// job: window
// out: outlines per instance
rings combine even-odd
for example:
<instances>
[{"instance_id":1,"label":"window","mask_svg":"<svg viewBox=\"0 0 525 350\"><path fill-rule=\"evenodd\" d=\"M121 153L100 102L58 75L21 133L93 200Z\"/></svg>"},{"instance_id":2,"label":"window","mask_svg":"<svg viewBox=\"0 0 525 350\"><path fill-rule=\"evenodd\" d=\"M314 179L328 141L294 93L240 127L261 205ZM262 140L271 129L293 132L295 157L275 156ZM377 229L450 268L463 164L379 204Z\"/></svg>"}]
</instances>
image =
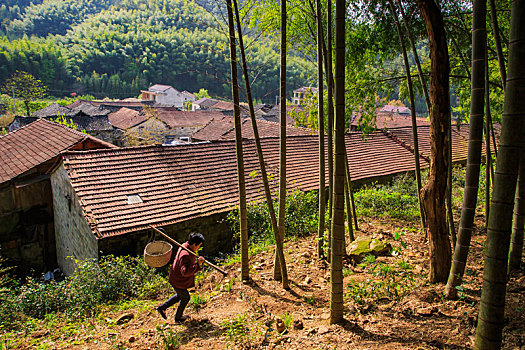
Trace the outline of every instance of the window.
<instances>
[{"instance_id":1,"label":"window","mask_svg":"<svg viewBox=\"0 0 525 350\"><path fill-rule=\"evenodd\" d=\"M190 137L180 137L179 139L182 141L189 142L190 142Z\"/></svg>"}]
</instances>

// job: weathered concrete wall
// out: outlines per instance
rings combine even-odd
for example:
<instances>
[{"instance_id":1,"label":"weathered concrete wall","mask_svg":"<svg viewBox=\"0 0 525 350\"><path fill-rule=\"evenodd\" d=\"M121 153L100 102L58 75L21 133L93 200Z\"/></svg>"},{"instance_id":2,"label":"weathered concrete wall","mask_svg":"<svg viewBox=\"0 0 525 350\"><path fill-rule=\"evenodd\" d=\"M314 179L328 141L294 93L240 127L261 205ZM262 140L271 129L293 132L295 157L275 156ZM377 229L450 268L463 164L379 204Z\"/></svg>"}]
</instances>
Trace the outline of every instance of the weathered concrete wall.
<instances>
[{"instance_id":1,"label":"weathered concrete wall","mask_svg":"<svg viewBox=\"0 0 525 350\"><path fill-rule=\"evenodd\" d=\"M90 258L98 258L98 245L96 239L83 215L79 201L70 183L65 168L61 164L51 176L51 183L53 190L53 202L55 222L56 247L58 264L66 275L73 273L76 267L73 259L84 260Z\"/></svg>"},{"instance_id":2,"label":"weathered concrete wall","mask_svg":"<svg viewBox=\"0 0 525 350\"><path fill-rule=\"evenodd\" d=\"M227 213L222 213L207 217L190 220L172 225L164 226L165 232L171 237L181 243L186 241L190 232L199 232L203 234L206 240L202 252L203 255L214 256L220 253L226 253L231 251L235 243L232 241L233 235L229 225L225 220ZM154 230L144 230L119 236L104 238L98 241L101 254L130 255L142 255L145 247L150 240L161 240L168 241L158 233L153 236Z\"/></svg>"},{"instance_id":3,"label":"weathered concrete wall","mask_svg":"<svg viewBox=\"0 0 525 350\"><path fill-rule=\"evenodd\" d=\"M55 247L55 239L53 221L53 207L50 181L48 179L18 188L13 185L0 189L0 238L1 254L8 259L13 265L18 267L20 273L26 273L32 270L40 273L57 267Z\"/></svg>"}]
</instances>

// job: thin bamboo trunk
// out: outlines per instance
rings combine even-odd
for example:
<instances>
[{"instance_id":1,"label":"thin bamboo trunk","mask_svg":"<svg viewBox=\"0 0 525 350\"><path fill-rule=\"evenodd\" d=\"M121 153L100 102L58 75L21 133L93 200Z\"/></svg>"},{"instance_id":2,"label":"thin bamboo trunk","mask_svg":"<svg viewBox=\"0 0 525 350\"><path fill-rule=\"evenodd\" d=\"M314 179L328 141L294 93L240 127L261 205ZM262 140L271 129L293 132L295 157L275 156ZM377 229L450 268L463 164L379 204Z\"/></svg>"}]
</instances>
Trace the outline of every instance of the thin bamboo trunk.
<instances>
[{"instance_id":1,"label":"thin bamboo trunk","mask_svg":"<svg viewBox=\"0 0 525 350\"><path fill-rule=\"evenodd\" d=\"M497 54L500 73L503 88L505 91L506 81L506 76L505 61L504 57L501 43L500 32L498 23L495 2L494 0L489 0L491 17L491 21L493 33L496 49Z\"/></svg>"},{"instance_id":2,"label":"thin bamboo trunk","mask_svg":"<svg viewBox=\"0 0 525 350\"><path fill-rule=\"evenodd\" d=\"M239 194L240 231L241 240L241 277L243 282L249 282L249 267L248 244L247 211L245 181L243 154L241 129L239 91L237 75L237 62L235 36L235 29L233 17L233 13L231 0L226 0L227 5L230 49L231 77L234 108L235 141L236 147L237 167Z\"/></svg>"},{"instance_id":3,"label":"thin bamboo trunk","mask_svg":"<svg viewBox=\"0 0 525 350\"><path fill-rule=\"evenodd\" d=\"M323 257L323 242L325 227L326 193L325 168L325 156L324 107L323 97L324 93L323 88L323 53L322 55L323 40L322 19L321 4L320 0L316 0L317 35L318 89L318 121L319 143L319 210L318 233L318 239L317 248L319 257Z\"/></svg>"},{"instance_id":4,"label":"thin bamboo trunk","mask_svg":"<svg viewBox=\"0 0 525 350\"><path fill-rule=\"evenodd\" d=\"M505 306L509 249L512 227L512 220L520 156L524 134L525 125L525 100L522 95L525 84L525 66L522 61L525 56L525 0L516 0L512 2L510 28L509 58L499 152L497 159L489 221L487 232L487 244L485 250L485 263L483 273L483 284L474 349L500 349L502 344L502 331L505 324Z\"/></svg>"},{"instance_id":5,"label":"thin bamboo trunk","mask_svg":"<svg viewBox=\"0 0 525 350\"><path fill-rule=\"evenodd\" d=\"M351 190L351 181L349 165L348 156L346 152L345 157L346 164L345 162L345 205L347 216L347 223L349 231L349 236L350 242L354 242L355 238L352 225L352 219L355 214L353 216L352 211L353 203L352 203L350 194ZM346 254L346 241L345 243L345 256Z\"/></svg>"},{"instance_id":6,"label":"thin bamboo trunk","mask_svg":"<svg viewBox=\"0 0 525 350\"><path fill-rule=\"evenodd\" d=\"M485 84L486 18L486 0L473 0L472 38L472 62L471 97L468 153L465 185L458 237L454 252L452 269L450 273L445 291L446 296L450 299L454 299L458 296L456 287L461 284L469 251L472 232L474 228L474 220L477 203L477 195L478 191L482 149Z\"/></svg>"},{"instance_id":7,"label":"thin bamboo trunk","mask_svg":"<svg viewBox=\"0 0 525 350\"><path fill-rule=\"evenodd\" d=\"M402 17L406 32L410 42L415 61L418 71L419 78L421 86L424 96L427 108L429 114L431 107L429 95L421 65L415 44L410 28L406 19L405 13L402 5L400 0L397 0L398 6ZM399 25L396 14L396 26L400 26ZM401 37L401 28L398 28L398 32ZM419 183L418 192L421 188L421 183ZM407 77L411 74L407 71ZM394 8L393 2L390 7ZM404 46L404 42L402 45Z\"/></svg>"},{"instance_id":8,"label":"thin bamboo trunk","mask_svg":"<svg viewBox=\"0 0 525 350\"><path fill-rule=\"evenodd\" d=\"M452 181L452 144L450 144L448 155L450 167L448 168L447 185L447 201L446 205L447 213L447 219L451 238L452 242L452 247L454 251L457 241L457 239L453 216L452 199L453 184ZM452 127L450 123L449 135L449 139L452 140Z\"/></svg>"},{"instance_id":9,"label":"thin bamboo trunk","mask_svg":"<svg viewBox=\"0 0 525 350\"><path fill-rule=\"evenodd\" d=\"M286 189L286 119L287 115L286 104L286 39L286 23L287 19L286 6L286 1L281 1L281 28L280 61L280 139L279 184L279 205L278 218L279 236L278 238L281 242L284 246L285 226ZM274 278L277 280L281 278L280 274L281 270L279 263L279 259L276 256L274 264Z\"/></svg>"},{"instance_id":10,"label":"thin bamboo trunk","mask_svg":"<svg viewBox=\"0 0 525 350\"><path fill-rule=\"evenodd\" d=\"M510 248L508 272L509 274L513 271L519 269L521 264L523 251L524 241L525 210L525 157L523 144L520 159L518 181L515 202L513 224Z\"/></svg>"},{"instance_id":11,"label":"thin bamboo trunk","mask_svg":"<svg viewBox=\"0 0 525 350\"><path fill-rule=\"evenodd\" d=\"M492 167L491 142L490 138L491 128L491 119L490 98L489 100L490 92L489 76L488 55L488 50L486 50L485 63L485 113L486 115L484 132L485 130L485 146L486 150L485 161L485 222L487 225L490 211L490 200L491 178L492 176L491 171Z\"/></svg>"},{"instance_id":12,"label":"thin bamboo trunk","mask_svg":"<svg viewBox=\"0 0 525 350\"><path fill-rule=\"evenodd\" d=\"M395 22L402 51L404 64L406 75L410 98L410 102L412 126L414 145L414 149L415 171L418 195L418 200L420 211L420 216L423 229L426 225L423 207L420 194L422 186L420 166L420 158L418 141L417 124L414 93L407 52L403 33L401 28L393 1L389 0L389 4L392 15ZM430 112L430 101L427 93L426 92L426 88L421 69L419 65L419 59L417 59L418 67L420 71L420 76L422 87L425 92L425 98L428 99L427 104L428 109ZM411 41L415 57L417 57L417 53L412 38ZM400 1L398 0L401 12L404 16ZM406 29L409 33L409 29L405 21Z\"/></svg>"},{"instance_id":13,"label":"thin bamboo trunk","mask_svg":"<svg viewBox=\"0 0 525 350\"><path fill-rule=\"evenodd\" d=\"M253 130L261 173L267 204L271 222L272 229L276 243L276 256L278 257L280 266L282 284L284 289L289 289L287 269L283 251L283 246L281 241L277 239L279 235L278 227L270 188L267 174L256 120L251 91L251 86L248 71L242 33L242 28L238 8L237 0L233 0L236 21L239 40L239 45L242 61L242 66L249 109Z\"/></svg>"},{"instance_id":14,"label":"thin bamboo trunk","mask_svg":"<svg viewBox=\"0 0 525 350\"><path fill-rule=\"evenodd\" d=\"M335 89L335 157L334 206L332 224L331 281L330 316L330 323L339 323L343 321L343 277L342 272L343 260L343 244L345 231L344 226L344 200L345 166L345 141L344 137L345 131L345 26L346 4L346 0L336 0L335 32L336 38Z\"/></svg>"}]
</instances>

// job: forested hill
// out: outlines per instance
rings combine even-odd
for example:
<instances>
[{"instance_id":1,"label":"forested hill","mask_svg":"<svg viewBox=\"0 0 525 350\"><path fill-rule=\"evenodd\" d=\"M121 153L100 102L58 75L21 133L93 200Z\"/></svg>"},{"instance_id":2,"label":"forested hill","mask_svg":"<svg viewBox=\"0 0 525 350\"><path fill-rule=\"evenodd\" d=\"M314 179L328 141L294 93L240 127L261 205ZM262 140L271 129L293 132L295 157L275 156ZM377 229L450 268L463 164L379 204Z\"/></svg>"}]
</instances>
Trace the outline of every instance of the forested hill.
<instances>
[{"instance_id":1,"label":"forested hill","mask_svg":"<svg viewBox=\"0 0 525 350\"><path fill-rule=\"evenodd\" d=\"M197 91L204 87L214 96L230 97L229 70L229 53L223 20L209 1L167 0L49 0L29 2L25 0L8 0L0 8L0 84L16 70L28 71L40 79L48 86L51 95L60 96L74 92L79 93L120 98L138 95L141 89L146 89L152 84L169 84L180 90ZM249 66L257 77L253 85L255 98L267 102L273 102L279 88L278 53L268 40L258 39L248 46ZM312 64L293 55L289 58L288 79L290 90L315 80L315 73Z\"/></svg>"}]
</instances>

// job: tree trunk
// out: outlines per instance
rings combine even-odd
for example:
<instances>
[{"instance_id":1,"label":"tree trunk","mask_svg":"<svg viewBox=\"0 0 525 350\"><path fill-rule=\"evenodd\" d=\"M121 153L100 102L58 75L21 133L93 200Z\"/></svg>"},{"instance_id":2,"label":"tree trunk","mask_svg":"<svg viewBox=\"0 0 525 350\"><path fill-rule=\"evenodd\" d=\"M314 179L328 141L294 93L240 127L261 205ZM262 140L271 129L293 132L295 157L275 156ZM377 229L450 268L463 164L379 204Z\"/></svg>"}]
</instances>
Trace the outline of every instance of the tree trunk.
<instances>
[{"instance_id":1,"label":"tree trunk","mask_svg":"<svg viewBox=\"0 0 525 350\"><path fill-rule=\"evenodd\" d=\"M345 155L345 204L347 216L347 223L349 231L349 238L351 242L355 240L352 223L352 219L355 214L353 216L352 212L352 208L355 206L351 199L351 194L350 196L352 186L351 185L351 181L348 157L347 152ZM345 256L346 254L346 240L344 245L345 249Z\"/></svg>"},{"instance_id":2,"label":"tree trunk","mask_svg":"<svg viewBox=\"0 0 525 350\"><path fill-rule=\"evenodd\" d=\"M272 198L261 145L254 109L250 83L244 46L243 41L242 30L238 8L237 0L233 1L239 41L239 46L241 54L244 79L250 114L257 151L258 157L264 189L274 237L276 244L276 256L278 257L281 270L281 278L284 290L285 289L289 288L287 271L282 242L277 239L279 236L279 231Z\"/></svg>"},{"instance_id":3,"label":"tree trunk","mask_svg":"<svg viewBox=\"0 0 525 350\"><path fill-rule=\"evenodd\" d=\"M452 143L450 144L448 155L449 162L450 166L448 167L447 176L446 205L447 215L447 219L449 230L450 235L452 242L452 249L454 250L457 242L457 238L455 228L453 215L452 200L453 183L452 178L452 164L453 166L452 159ZM449 140L453 139L452 138L452 127L450 122L449 127Z\"/></svg>"},{"instance_id":4,"label":"tree trunk","mask_svg":"<svg viewBox=\"0 0 525 350\"><path fill-rule=\"evenodd\" d=\"M346 0L336 0L335 32L336 38L335 89L335 155L334 206L332 224L331 283L330 314L330 323L339 323L343 321L343 276L342 272L343 244L345 231L344 226L344 194L345 172L345 141L344 137L345 129L345 24L346 4Z\"/></svg>"},{"instance_id":5,"label":"tree trunk","mask_svg":"<svg viewBox=\"0 0 525 350\"><path fill-rule=\"evenodd\" d=\"M410 42L412 51L414 56L414 58L418 71L419 78L427 107L427 111L430 113L431 106L430 99L426 85L425 79L423 73L414 40L411 34L410 28L408 25L403 7L400 0L397 0L398 5L402 16L406 32ZM396 15L396 26L400 27L399 26L398 21ZM419 184L418 191L420 191L421 187L421 181ZM401 33L401 28L398 28L398 33ZM410 73L407 70L407 77ZM391 6L394 7L392 2Z\"/></svg>"},{"instance_id":6,"label":"tree trunk","mask_svg":"<svg viewBox=\"0 0 525 350\"><path fill-rule=\"evenodd\" d=\"M522 144L522 149L520 159L518 181L514 209L514 214L509 259L509 266L508 271L509 273L520 268L522 258L524 239L525 211L525 156Z\"/></svg>"},{"instance_id":7,"label":"tree trunk","mask_svg":"<svg viewBox=\"0 0 525 350\"><path fill-rule=\"evenodd\" d=\"M522 141L524 136L525 102L523 95L525 87L525 66L522 61L525 56L525 0L516 0L512 2L510 29L509 59L499 152L496 167L493 188L493 195L487 231L487 245L485 251L485 262L483 276L483 284L474 349L500 349L502 341L502 332L505 322L504 314L505 304L509 247L511 233L514 202Z\"/></svg>"},{"instance_id":8,"label":"tree trunk","mask_svg":"<svg viewBox=\"0 0 525 350\"><path fill-rule=\"evenodd\" d=\"M394 4L392 0L389 0L389 4L392 15L395 22L402 51L406 75L410 98L413 137L414 143L414 150L415 170L418 196L418 200L420 211L421 223L423 228L426 226L424 212L420 194L422 186L420 166L420 156L418 143L417 126L414 93L408 57L403 34L398 18ZM420 71L420 76L422 87L425 92L425 98L428 98L425 84L419 64L418 68ZM415 50L415 46L412 39L411 40L415 57L417 57L417 51ZM430 103L428 100L427 104L428 109L430 112ZM406 29L409 30L409 29L405 22ZM397 1L400 5L400 1ZM416 60L419 63L419 59ZM402 7L401 12L403 13Z\"/></svg>"},{"instance_id":9,"label":"tree trunk","mask_svg":"<svg viewBox=\"0 0 525 350\"><path fill-rule=\"evenodd\" d=\"M321 4L320 0L316 0L317 35L318 89L318 121L319 143L319 213L318 236L318 256L323 257L323 243L325 227L326 193L325 166L324 116L323 103L323 53L322 55L323 40L322 19Z\"/></svg>"},{"instance_id":10,"label":"tree trunk","mask_svg":"<svg viewBox=\"0 0 525 350\"><path fill-rule=\"evenodd\" d=\"M486 45L485 68L485 115L486 113L485 122L485 130L484 128L485 136L486 157L485 162L485 222L488 223L489 214L490 210L490 200L491 178L492 176L491 171L492 167L491 142L490 138L491 128L491 123L490 96L490 89L488 57L488 48Z\"/></svg>"},{"instance_id":11,"label":"tree trunk","mask_svg":"<svg viewBox=\"0 0 525 350\"><path fill-rule=\"evenodd\" d=\"M279 208L278 215L279 239L282 245L284 244L285 226L286 185L286 118L287 114L286 105L286 23L287 19L286 6L286 1L281 1L281 24L280 67L280 156L279 179ZM274 277L277 281L283 277L280 275L281 269L279 264L279 260L276 256L274 267Z\"/></svg>"},{"instance_id":12,"label":"tree trunk","mask_svg":"<svg viewBox=\"0 0 525 350\"><path fill-rule=\"evenodd\" d=\"M445 203L448 161L448 151L449 143L448 134L450 114L449 89L449 59L442 15L434 0L418 0L417 4L424 19L429 41L431 64L430 96L431 100L430 122L431 162L429 174L421 193L430 241L430 283L446 282L450 268L451 251L446 218Z\"/></svg>"},{"instance_id":13,"label":"tree trunk","mask_svg":"<svg viewBox=\"0 0 525 350\"><path fill-rule=\"evenodd\" d=\"M477 203L477 195L479 188L479 180L482 150L485 85L486 17L486 0L473 0L472 38L472 66L470 120L468 153L464 194L457 242L455 246L452 266L445 291L446 296L450 299L454 299L458 296L456 287L461 284L468 256Z\"/></svg>"},{"instance_id":14,"label":"tree trunk","mask_svg":"<svg viewBox=\"0 0 525 350\"><path fill-rule=\"evenodd\" d=\"M237 75L237 59L236 54L235 31L232 6L231 0L226 0L227 6L229 34L232 91L234 106L235 142L236 146L237 166L239 194L240 231L241 241L241 275L243 283L249 280L248 236L247 223L247 217L246 194L243 154L241 129L239 95L239 89Z\"/></svg>"},{"instance_id":15,"label":"tree trunk","mask_svg":"<svg viewBox=\"0 0 525 350\"><path fill-rule=\"evenodd\" d=\"M505 60L503 54L502 48L499 28L497 19L497 15L495 3L495 0L489 0L490 7L491 19L493 33L496 49L498 59L500 74L502 81L503 88L505 91L506 79Z\"/></svg>"}]
</instances>

